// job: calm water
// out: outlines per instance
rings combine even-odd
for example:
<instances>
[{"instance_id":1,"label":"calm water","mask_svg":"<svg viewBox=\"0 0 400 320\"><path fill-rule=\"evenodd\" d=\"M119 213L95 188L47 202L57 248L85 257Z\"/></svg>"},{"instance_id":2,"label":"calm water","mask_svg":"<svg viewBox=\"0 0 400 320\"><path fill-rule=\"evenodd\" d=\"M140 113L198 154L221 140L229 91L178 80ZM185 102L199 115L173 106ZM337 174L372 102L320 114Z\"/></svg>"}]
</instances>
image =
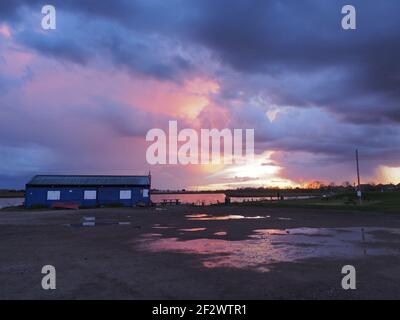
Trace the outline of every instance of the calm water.
<instances>
[{"instance_id":1,"label":"calm water","mask_svg":"<svg viewBox=\"0 0 400 320\"><path fill-rule=\"evenodd\" d=\"M24 201L24 198L0 198L0 209L5 207L12 206L22 205Z\"/></svg>"},{"instance_id":2,"label":"calm water","mask_svg":"<svg viewBox=\"0 0 400 320\"><path fill-rule=\"evenodd\" d=\"M172 200L179 199L181 203L191 204L195 204L200 205L204 203L205 205L221 203L224 203L225 199L225 194L153 194L151 196L151 200L156 203L160 203L164 200Z\"/></svg>"},{"instance_id":3,"label":"calm water","mask_svg":"<svg viewBox=\"0 0 400 320\"><path fill-rule=\"evenodd\" d=\"M223 203L225 202L225 194L220 194L217 193L213 194L155 194L151 195L151 200L156 203L160 203L164 200L172 200L179 199L181 203L202 205L200 204L204 203L206 205L212 204ZM267 197L231 197L231 202L261 201L272 201L281 200L275 196L269 196ZM285 196L284 199L287 200L293 200L308 199L313 198L313 196Z\"/></svg>"},{"instance_id":4,"label":"calm water","mask_svg":"<svg viewBox=\"0 0 400 320\"><path fill-rule=\"evenodd\" d=\"M151 200L156 203L161 203L165 199L171 200L174 199L179 199L181 203L186 203L190 204L194 203L200 205L204 202L205 205L221 203L225 201L225 194L155 194L151 196ZM22 205L24 201L24 198L0 198L0 209L5 207L12 206Z\"/></svg>"},{"instance_id":5,"label":"calm water","mask_svg":"<svg viewBox=\"0 0 400 320\"><path fill-rule=\"evenodd\" d=\"M187 204L191 204L202 205L203 203L206 205L221 203L225 203L225 194L216 193L214 194L155 194L151 195L151 200L156 203L160 203L164 200L172 200L179 199L180 203ZM22 205L25 198L0 198L0 209L5 207L12 206ZM278 200L277 197L231 197L231 202L257 201L274 200ZM305 199L312 198L311 196L300 196L298 197L285 197L285 200L301 199Z\"/></svg>"}]
</instances>

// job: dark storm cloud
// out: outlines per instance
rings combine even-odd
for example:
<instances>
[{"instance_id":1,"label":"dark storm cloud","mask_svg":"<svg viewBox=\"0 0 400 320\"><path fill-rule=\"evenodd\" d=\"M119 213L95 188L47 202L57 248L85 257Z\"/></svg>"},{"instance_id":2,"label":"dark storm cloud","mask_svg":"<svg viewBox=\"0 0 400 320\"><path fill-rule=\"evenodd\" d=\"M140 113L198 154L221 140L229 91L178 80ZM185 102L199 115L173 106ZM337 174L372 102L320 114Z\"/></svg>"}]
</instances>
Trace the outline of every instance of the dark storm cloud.
<instances>
[{"instance_id":1,"label":"dark storm cloud","mask_svg":"<svg viewBox=\"0 0 400 320\"><path fill-rule=\"evenodd\" d=\"M20 41L29 47L39 52L44 55L62 60L65 60L83 65L87 63L90 58L90 51L78 42L72 39L68 39L63 38L53 37L42 37L44 36L35 33L27 32L18 35L18 40Z\"/></svg>"},{"instance_id":2,"label":"dark storm cloud","mask_svg":"<svg viewBox=\"0 0 400 320\"><path fill-rule=\"evenodd\" d=\"M341 8L349 1L339 0L267 1L263 0L245 1L238 0L214 1L209 0L193 1L171 0L167 2L158 0L134 1L123 0L110 2L89 0L79 1L62 1L54 0L54 4L58 10L76 16L74 37L62 37L62 25L58 36L51 39L27 31L18 37L21 42L41 53L77 63L86 63L94 54L110 55L116 65L163 80L178 81L195 69L192 62L180 54L163 55L164 48L147 39L151 35L158 35L177 43L193 44L205 47L221 62L248 77L255 75L278 76L282 82L296 74L305 82L313 75L330 68L336 69L343 75L338 79L321 79L306 92L297 90L296 83L282 91L275 102L303 107L312 105L324 107L340 115L345 121L369 123L378 122L400 122L399 106L400 96L400 40L400 20L397 15L400 5L397 0L388 0L383 2L354 0L350 2L357 8L357 31L345 31L341 29ZM35 10L40 9L41 1L7 1L1 1L0 8L4 15L14 17L19 8L24 6ZM86 26L94 21L103 26L99 35L95 29ZM132 41L135 37L143 38L138 41ZM101 35L102 40L94 40ZM67 28L64 32L72 31Z\"/></svg>"},{"instance_id":3,"label":"dark storm cloud","mask_svg":"<svg viewBox=\"0 0 400 320\"><path fill-rule=\"evenodd\" d=\"M56 32L42 33L36 32L34 28L27 28L16 35L16 39L25 46L43 55L59 60L85 65L89 62L95 63L96 59L112 61L115 66L126 70L131 73L145 75L156 79L180 82L188 75L195 71L196 67L192 61L179 52L179 43L169 43L169 39L156 36L143 34L115 26L111 28L109 24L103 21L92 21L82 33L82 19L64 13L64 20L60 19L62 24Z\"/></svg>"},{"instance_id":4,"label":"dark storm cloud","mask_svg":"<svg viewBox=\"0 0 400 320\"><path fill-rule=\"evenodd\" d=\"M21 44L42 54L56 59L83 65L97 56L113 61L116 66L124 68L130 72L137 73L162 80L181 82L186 74L193 72L195 68L193 62L176 50L180 44L173 39L171 44L162 43L169 39L162 36L174 23L176 12L164 1L116 1L112 3L108 1L96 1L86 0L82 1L54 0L51 4L55 6L57 11L57 30L53 33L46 33L40 32L41 6L47 4L42 1L7 1L0 3L0 10L4 7L4 14L2 18L11 24L19 26L15 37ZM28 16L31 12L35 18Z\"/></svg>"},{"instance_id":5,"label":"dark storm cloud","mask_svg":"<svg viewBox=\"0 0 400 320\"><path fill-rule=\"evenodd\" d=\"M400 150L400 40L400 2L396 0L377 1L373 0L252 0L142 0L138 1L52 0L57 9L57 32L39 33L40 21L32 20L31 12L40 17L40 8L44 1L4 0L0 2L0 18L13 25L22 25L26 28L15 28L13 36L22 45L48 57L82 65L105 62L136 75L180 83L194 74L204 71L210 78L217 79L222 91L211 98L229 111L232 127L256 128L257 150L271 149L286 152L304 152L320 156L319 165L328 165L352 159L355 146L361 148L364 156L378 164L399 166ZM108 120L111 127L123 135L139 135L145 130L141 126L133 127L123 119L125 113L143 120L150 117L152 123L157 123L157 115L133 113L126 108L103 102L106 106L87 115L101 121ZM357 8L357 30L345 31L341 28L341 6L352 3ZM272 108L288 108L290 113L281 112L273 123L264 115ZM12 86L10 78L0 76L0 95ZM199 49L205 50L211 58L203 58ZM237 110L233 106L238 100L243 109ZM256 106L253 99L262 97Z\"/></svg>"},{"instance_id":6,"label":"dark storm cloud","mask_svg":"<svg viewBox=\"0 0 400 320\"><path fill-rule=\"evenodd\" d=\"M307 81L314 74L329 68L337 69L343 76L337 81L333 79L320 79L311 92L299 92L294 84L280 95L278 103L302 106L313 105L325 107L341 115L345 120L353 122L399 122L400 78L400 63L398 59L400 55L400 20L397 16L400 8L400 4L396 1L377 2L373 1L351 1L357 8L358 29L354 31L345 31L340 28L341 8L348 1L230 1L228 11L222 2L202 1L207 8L196 26L192 29L194 38L208 47L226 64L246 75L267 74L283 78L282 82L294 75L301 75L303 81Z\"/></svg>"},{"instance_id":7,"label":"dark storm cloud","mask_svg":"<svg viewBox=\"0 0 400 320\"><path fill-rule=\"evenodd\" d=\"M197 69L193 63L172 48L172 51L167 44L159 43L160 39L146 38L138 38L131 40L126 40L133 34L124 33L126 37L121 36L121 34L113 34L98 41L96 45L104 49L111 48L111 50L108 50L112 60L116 65L127 69L131 71L136 72L162 80L167 80L179 82L187 75Z\"/></svg>"},{"instance_id":8,"label":"dark storm cloud","mask_svg":"<svg viewBox=\"0 0 400 320\"><path fill-rule=\"evenodd\" d=\"M288 107L281 110L273 121L268 120L262 107L249 105L243 108L236 108L231 115L231 127L255 128L256 150L259 154L264 150L272 150L283 152L292 153L292 157L296 159L295 153L306 153L314 156L311 162L315 161L314 157L323 158L324 163L331 165L342 163L353 163L355 148L359 148L367 160L375 165L367 168L372 172L377 164L386 164L390 166L398 166L400 157L400 127L396 124L357 124L349 122L344 122L338 117L325 112L320 108L302 108ZM318 165L322 165L320 159Z\"/></svg>"},{"instance_id":9,"label":"dark storm cloud","mask_svg":"<svg viewBox=\"0 0 400 320\"><path fill-rule=\"evenodd\" d=\"M18 10L22 7L27 5L31 5L39 1L34 0L30 1L24 0L2 0L4 1L0 1L0 18L3 20L12 21L16 19L18 15Z\"/></svg>"},{"instance_id":10,"label":"dark storm cloud","mask_svg":"<svg viewBox=\"0 0 400 320\"><path fill-rule=\"evenodd\" d=\"M48 43L41 37L32 41L30 36L20 39L23 43L45 54L53 54L80 63L84 62L105 45L109 48L112 59L116 64L163 80L180 79L185 73L193 70L191 62L181 55L174 55L164 58L157 46L151 42L128 45L137 34L146 35L155 34L184 43L200 45L208 49L221 62L246 76L265 74L284 78L299 74L304 82L312 75L328 68L337 68L343 75L340 80L322 79L312 88L314 92L297 92L295 85L281 93L278 103L302 106L311 105L322 106L341 115L344 120L354 122L399 122L400 78L400 64L398 60L400 53L400 20L397 16L400 6L397 0L388 0L384 2L355 0L351 2L357 9L357 31L344 31L341 27L341 8L349 1L339 0L267 1L263 0L245 1L238 0L220 1L190 1L172 0L167 2L158 0L144 1L98 1L88 0L84 1L54 1L58 9L82 16L80 32L86 33L85 37L78 37L81 44L86 38L96 37L96 30L87 29L85 21L100 20L105 24L104 38L111 37L112 41L86 42L86 49L67 40ZM9 11L14 12L24 1L6 2L2 5ZM25 1L26 5L38 7L38 2ZM113 23L125 29L115 32Z\"/></svg>"}]
</instances>

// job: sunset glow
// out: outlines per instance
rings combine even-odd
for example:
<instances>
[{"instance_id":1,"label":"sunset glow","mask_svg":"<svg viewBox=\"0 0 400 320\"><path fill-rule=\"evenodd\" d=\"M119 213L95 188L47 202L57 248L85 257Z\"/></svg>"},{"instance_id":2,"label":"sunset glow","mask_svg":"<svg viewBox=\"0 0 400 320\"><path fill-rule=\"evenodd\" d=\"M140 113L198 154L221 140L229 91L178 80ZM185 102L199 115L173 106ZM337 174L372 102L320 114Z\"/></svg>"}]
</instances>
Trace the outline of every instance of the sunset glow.
<instances>
[{"instance_id":1,"label":"sunset glow","mask_svg":"<svg viewBox=\"0 0 400 320\"><path fill-rule=\"evenodd\" d=\"M81 8L78 1L59 8L57 30L42 30L36 19L40 14L35 6L26 3L16 16L4 17L0 24L0 156L1 160L0 187L20 187L35 173L96 174L141 174L154 173L154 187L174 189L217 189L255 186L294 187L317 181L327 183L355 182L354 149L360 149L362 180L399 183L400 135L397 113L399 98L389 89L398 87L398 77L394 77L397 56L395 52L390 57L370 59L361 40L370 27L360 30L358 38L351 34L345 38L335 23L325 25L327 51L321 48L319 38L309 34L310 26L278 21L273 13L292 15L294 4L284 4L280 10L268 3L264 9L273 15L258 24L247 23L253 20L245 3L236 3L237 12L243 12L239 20L215 19L202 1L180 4L179 15L171 6L144 5L140 0L134 5L125 3L109 16ZM180 128L203 129L255 129L255 161L244 165L150 165L146 160L146 151L150 144L145 141L146 132L154 128L167 129L169 121L178 121ZM373 52L381 52L381 40L368 37ZM141 11L143 20L125 19L125 14L133 14ZM308 42L301 55L294 43ZM316 23L332 18L326 9ZM276 34L283 27L288 32L287 40ZM347 56L358 56L357 65L347 62ZM388 32L386 39L398 39L397 32ZM241 36L230 41L237 28L242 29ZM376 68L373 61L383 61L386 65ZM337 52L331 48L346 48L346 53ZM215 5L216 13L223 9ZM306 10L299 15L310 15Z\"/></svg>"},{"instance_id":2,"label":"sunset glow","mask_svg":"<svg viewBox=\"0 0 400 320\"><path fill-rule=\"evenodd\" d=\"M271 313L262 300L400 300L400 227L400 0L51 0L0 0L0 271L0 300L129 300L129 313L145 319L189 319L252 318Z\"/></svg>"},{"instance_id":3,"label":"sunset glow","mask_svg":"<svg viewBox=\"0 0 400 320\"><path fill-rule=\"evenodd\" d=\"M380 170L382 177L382 182L384 183L388 183L399 184L400 182L400 167L392 167L384 166L380 168Z\"/></svg>"}]
</instances>

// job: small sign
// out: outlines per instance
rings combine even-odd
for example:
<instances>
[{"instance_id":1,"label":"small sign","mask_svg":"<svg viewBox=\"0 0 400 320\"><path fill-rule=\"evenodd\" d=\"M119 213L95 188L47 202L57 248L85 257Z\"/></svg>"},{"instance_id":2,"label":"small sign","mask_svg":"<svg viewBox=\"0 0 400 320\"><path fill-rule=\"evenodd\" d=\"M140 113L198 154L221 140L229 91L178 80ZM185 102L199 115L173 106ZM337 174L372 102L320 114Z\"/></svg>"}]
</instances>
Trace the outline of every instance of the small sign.
<instances>
[{"instance_id":1,"label":"small sign","mask_svg":"<svg viewBox=\"0 0 400 320\"><path fill-rule=\"evenodd\" d=\"M361 191L357 191L357 195L360 199L362 196L362 192Z\"/></svg>"}]
</instances>

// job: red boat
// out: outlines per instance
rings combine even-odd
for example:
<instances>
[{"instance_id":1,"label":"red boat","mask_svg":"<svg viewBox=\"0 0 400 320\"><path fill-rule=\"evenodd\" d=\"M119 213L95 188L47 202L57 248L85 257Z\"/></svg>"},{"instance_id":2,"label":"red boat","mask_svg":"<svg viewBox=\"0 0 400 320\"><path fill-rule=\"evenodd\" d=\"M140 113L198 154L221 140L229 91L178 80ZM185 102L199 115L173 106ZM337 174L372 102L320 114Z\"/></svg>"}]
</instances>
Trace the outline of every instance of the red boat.
<instances>
[{"instance_id":1,"label":"red boat","mask_svg":"<svg viewBox=\"0 0 400 320\"><path fill-rule=\"evenodd\" d=\"M54 204L53 202L52 208L57 209L68 209L77 210L79 209L79 205L77 203L67 202L55 202Z\"/></svg>"}]
</instances>

